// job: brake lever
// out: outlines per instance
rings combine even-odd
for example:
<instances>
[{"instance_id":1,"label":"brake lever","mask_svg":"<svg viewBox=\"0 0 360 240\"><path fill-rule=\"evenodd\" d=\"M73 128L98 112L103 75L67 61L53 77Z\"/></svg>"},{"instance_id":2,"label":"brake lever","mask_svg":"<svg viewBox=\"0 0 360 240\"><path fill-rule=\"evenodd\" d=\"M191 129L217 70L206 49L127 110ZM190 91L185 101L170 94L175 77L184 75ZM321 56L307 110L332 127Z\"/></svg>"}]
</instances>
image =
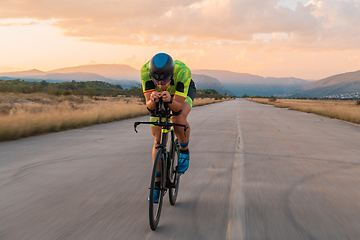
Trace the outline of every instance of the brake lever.
<instances>
[{"instance_id":1,"label":"brake lever","mask_svg":"<svg viewBox=\"0 0 360 240\"><path fill-rule=\"evenodd\" d=\"M137 132L137 126L141 123L139 122L135 122L134 125L134 129L137 134L138 130Z\"/></svg>"}]
</instances>

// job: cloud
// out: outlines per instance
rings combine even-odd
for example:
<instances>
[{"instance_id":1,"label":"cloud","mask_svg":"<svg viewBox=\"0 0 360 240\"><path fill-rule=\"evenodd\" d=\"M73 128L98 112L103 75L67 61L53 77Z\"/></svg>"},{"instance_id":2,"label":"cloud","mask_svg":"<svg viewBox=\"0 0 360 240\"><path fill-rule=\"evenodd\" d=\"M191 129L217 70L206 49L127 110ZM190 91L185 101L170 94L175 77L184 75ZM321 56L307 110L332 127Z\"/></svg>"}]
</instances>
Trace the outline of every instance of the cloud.
<instances>
[{"instance_id":1,"label":"cloud","mask_svg":"<svg viewBox=\"0 0 360 240\"><path fill-rule=\"evenodd\" d=\"M277 5L279 0L255 0L251 1L239 0L160 0L156 1L138 0L79 0L71 1L45 0L1 0L0 5L0 15L2 19L13 18L26 18L38 20L53 20L53 26L60 28L65 36L77 38L83 41L113 44L149 46L157 46L163 48L188 50L201 48L208 49L218 46L233 46L251 51L263 50L268 52L281 50L286 51L319 51L360 49L360 5L359 0L312 0L305 4L298 2L295 9ZM268 34L273 37L268 41L255 37L256 34Z\"/></svg>"},{"instance_id":2,"label":"cloud","mask_svg":"<svg viewBox=\"0 0 360 240\"><path fill-rule=\"evenodd\" d=\"M90 60L87 64L92 65L93 64L97 64L98 62L94 60Z\"/></svg>"},{"instance_id":3,"label":"cloud","mask_svg":"<svg viewBox=\"0 0 360 240\"><path fill-rule=\"evenodd\" d=\"M28 26L38 24L37 22L29 20L30 19L9 19L1 20L1 17L0 19L0 27L4 27L17 26Z\"/></svg>"},{"instance_id":4,"label":"cloud","mask_svg":"<svg viewBox=\"0 0 360 240\"><path fill-rule=\"evenodd\" d=\"M0 73L3 72L10 72L20 70L18 69L13 67L5 66L0 66Z\"/></svg>"},{"instance_id":5,"label":"cloud","mask_svg":"<svg viewBox=\"0 0 360 240\"><path fill-rule=\"evenodd\" d=\"M140 66L145 63L146 60L145 60L142 62L137 61L137 58L135 54L131 54L131 55L124 59L118 62L121 64L124 64L132 66Z\"/></svg>"}]
</instances>

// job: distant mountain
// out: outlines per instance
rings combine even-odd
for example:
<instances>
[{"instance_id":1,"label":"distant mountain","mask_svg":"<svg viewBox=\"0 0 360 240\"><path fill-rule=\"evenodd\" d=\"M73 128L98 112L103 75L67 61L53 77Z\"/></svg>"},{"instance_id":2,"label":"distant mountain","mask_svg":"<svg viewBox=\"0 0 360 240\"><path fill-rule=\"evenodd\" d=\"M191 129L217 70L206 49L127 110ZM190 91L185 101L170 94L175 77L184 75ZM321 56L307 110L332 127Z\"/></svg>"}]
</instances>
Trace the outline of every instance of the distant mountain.
<instances>
[{"instance_id":1,"label":"distant mountain","mask_svg":"<svg viewBox=\"0 0 360 240\"><path fill-rule=\"evenodd\" d=\"M75 72L73 73L50 73L42 76L42 79L45 80L49 80L66 81L70 81L74 80L79 81L99 81L110 82L114 80L102 76L97 74L92 73L80 72Z\"/></svg>"},{"instance_id":2,"label":"distant mountain","mask_svg":"<svg viewBox=\"0 0 360 240\"><path fill-rule=\"evenodd\" d=\"M118 84L125 88L129 88L133 86L138 86L140 83L140 76L139 71L130 67L131 66L116 64L100 64L96 65L85 65L81 66L58 69L47 72L40 71L36 69L26 71L16 72L10 72L0 73L0 78L7 80L16 78L20 78L26 81L40 81L44 80L53 82L72 81L72 80L79 81L101 81L108 82L112 84ZM81 72L82 69L85 72ZM136 78L135 74L138 75Z\"/></svg>"},{"instance_id":3,"label":"distant mountain","mask_svg":"<svg viewBox=\"0 0 360 240\"><path fill-rule=\"evenodd\" d=\"M17 78L29 77L36 76L41 76L47 73L44 72L36 69L32 69L32 70L23 71L11 72L4 72L0 73L0 76L4 76L8 77Z\"/></svg>"},{"instance_id":4,"label":"distant mountain","mask_svg":"<svg viewBox=\"0 0 360 240\"><path fill-rule=\"evenodd\" d=\"M131 67L127 65L121 64L94 64L92 65L84 65L57 69L47 72L50 73L77 73L75 72L92 73L97 74L103 76L107 78L121 80L119 79L135 80L140 81L140 71Z\"/></svg>"},{"instance_id":5,"label":"distant mountain","mask_svg":"<svg viewBox=\"0 0 360 240\"><path fill-rule=\"evenodd\" d=\"M213 77L217 79L222 83L236 83L240 82L245 83L255 83L259 82L264 78L260 76L253 75L245 73L238 73L229 71L221 70L212 70L204 69L202 70L192 70L193 75L194 74L198 74L205 75Z\"/></svg>"},{"instance_id":6,"label":"distant mountain","mask_svg":"<svg viewBox=\"0 0 360 240\"><path fill-rule=\"evenodd\" d=\"M312 97L327 98L325 97L332 98L339 98L346 97L344 98L356 97L360 98L360 70L358 71L345 73L331 76L314 82L308 86L305 87L298 91L288 94L287 93L287 97Z\"/></svg>"},{"instance_id":7,"label":"distant mountain","mask_svg":"<svg viewBox=\"0 0 360 240\"><path fill-rule=\"evenodd\" d=\"M221 83L218 79L214 78L204 75L192 74L192 78L196 84L198 89L213 89L222 94L226 92L230 94L232 93L223 87Z\"/></svg>"},{"instance_id":8,"label":"distant mountain","mask_svg":"<svg viewBox=\"0 0 360 240\"><path fill-rule=\"evenodd\" d=\"M264 96L278 95L290 92L293 92L311 84L312 82L301 79L291 77L287 78L279 78L269 77L265 78L260 76L243 73L237 73L228 71L218 70L193 70L192 73L201 74L213 77L219 80L225 89L231 90L232 94L237 96L241 96L245 94L245 93L251 96L257 95Z\"/></svg>"},{"instance_id":9,"label":"distant mountain","mask_svg":"<svg viewBox=\"0 0 360 240\"><path fill-rule=\"evenodd\" d=\"M227 93L232 95L241 96L246 93L251 96L256 95L266 96L282 94L290 92L294 92L307 86L312 83L305 80L294 78L265 78L260 76L243 73L237 73L228 71L214 70L192 70L192 77L198 87L204 89L208 88L217 90L220 93ZM94 64L92 65L86 65L71 67L57 69L46 72L40 71L36 69L20 72L14 72L0 73L0 78L6 79L13 78L20 78L29 81L39 81L43 80L56 82L76 80L77 81L93 81L95 80L108 82L114 84L119 84L125 88L140 85L140 71L127 65L117 64Z\"/></svg>"}]
</instances>

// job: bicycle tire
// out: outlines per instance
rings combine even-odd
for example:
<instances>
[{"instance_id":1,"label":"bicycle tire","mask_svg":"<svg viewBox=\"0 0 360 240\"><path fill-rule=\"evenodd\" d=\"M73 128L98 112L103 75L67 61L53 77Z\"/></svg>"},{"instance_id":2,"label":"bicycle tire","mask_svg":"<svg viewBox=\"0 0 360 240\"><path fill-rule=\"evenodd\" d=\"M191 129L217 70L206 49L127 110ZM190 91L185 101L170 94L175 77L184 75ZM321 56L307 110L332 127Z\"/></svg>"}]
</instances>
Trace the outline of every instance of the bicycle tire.
<instances>
[{"instance_id":1,"label":"bicycle tire","mask_svg":"<svg viewBox=\"0 0 360 240\"><path fill-rule=\"evenodd\" d=\"M154 196L155 184L157 168L158 164L162 161L163 155L163 150L159 149L156 156L153 167L152 175L150 185L149 206L149 219L150 227L153 231L157 228L160 218L163 201L163 197L165 193L164 183L165 179L164 175L165 171L165 167L164 164L161 164L161 181L160 188L159 201L158 203L154 203Z\"/></svg>"},{"instance_id":2,"label":"bicycle tire","mask_svg":"<svg viewBox=\"0 0 360 240\"><path fill-rule=\"evenodd\" d=\"M170 187L169 190L169 200L171 205L174 205L176 202L179 189L180 177L181 176L177 176L178 174L176 170L177 168L179 158L179 154L178 152L180 148L177 138L174 142L173 140L171 144L170 161L169 178L171 182L171 185L176 187Z\"/></svg>"}]
</instances>

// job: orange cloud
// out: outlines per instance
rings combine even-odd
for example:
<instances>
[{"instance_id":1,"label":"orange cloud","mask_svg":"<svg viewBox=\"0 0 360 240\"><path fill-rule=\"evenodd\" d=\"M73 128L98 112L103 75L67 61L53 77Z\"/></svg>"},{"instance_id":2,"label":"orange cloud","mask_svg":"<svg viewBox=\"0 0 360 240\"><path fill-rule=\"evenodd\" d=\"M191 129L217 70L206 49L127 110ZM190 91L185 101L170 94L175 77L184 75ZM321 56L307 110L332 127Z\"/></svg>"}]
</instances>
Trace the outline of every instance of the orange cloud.
<instances>
[{"instance_id":1,"label":"orange cloud","mask_svg":"<svg viewBox=\"0 0 360 240\"><path fill-rule=\"evenodd\" d=\"M283 0L280 7L277 0L255 0L251 1L239 0L162 0L155 1L139 0L76 0L70 1L46 0L0 0L0 27L11 27L17 25L45 23L58 28L63 36L89 43L104 43L115 48L124 45L132 51L138 46L143 47L135 54L142 60L137 60L135 55L120 61L138 67L158 49L166 51L178 59L185 61L190 67L203 68L223 69L260 74L271 75L280 70L287 73L295 72L300 76L321 76L311 72L316 66L317 62L325 61L337 50L336 60L326 66L335 66L340 58L353 68L358 62L360 43L360 0L311 0L306 4L298 2L293 8L284 7L287 0ZM87 62L91 59L102 62L108 60L89 54ZM321 52L325 57L313 57L314 52ZM300 65L306 67L307 71L298 70ZM297 69L293 68L292 62L297 62ZM343 52L355 51L353 55ZM312 56L313 61L309 61L307 56ZM122 55L115 60L119 63ZM146 55L140 51L147 51ZM19 19L28 19L20 22ZM54 55L54 59L60 59Z\"/></svg>"},{"instance_id":2,"label":"orange cloud","mask_svg":"<svg viewBox=\"0 0 360 240\"><path fill-rule=\"evenodd\" d=\"M185 0L181 1L169 0L156 1L138 0L124 0L120 1L108 0L84 0L68 1L46 0L2 0L0 4L0 18L28 18L40 20L53 19L53 26L60 28L65 36L75 37L84 41L105 43L164 47L190 49L197 45L211 47L216 40L228 41L251 50L265 48L272 50L280 48L289 50L294 49L320 50L333 49L360 49L360 8L357 0L342 1L338 0L330 0L324 1L312 0L306 5L299 3L294 11L289 8L277 6L277 0L256 0L252 1L238 0ZM284 38L274 38L268 42L254 41L254 35L259 33L271 34L276 33L286 33L288 37Z\"/></svg>"}]
</instances>

